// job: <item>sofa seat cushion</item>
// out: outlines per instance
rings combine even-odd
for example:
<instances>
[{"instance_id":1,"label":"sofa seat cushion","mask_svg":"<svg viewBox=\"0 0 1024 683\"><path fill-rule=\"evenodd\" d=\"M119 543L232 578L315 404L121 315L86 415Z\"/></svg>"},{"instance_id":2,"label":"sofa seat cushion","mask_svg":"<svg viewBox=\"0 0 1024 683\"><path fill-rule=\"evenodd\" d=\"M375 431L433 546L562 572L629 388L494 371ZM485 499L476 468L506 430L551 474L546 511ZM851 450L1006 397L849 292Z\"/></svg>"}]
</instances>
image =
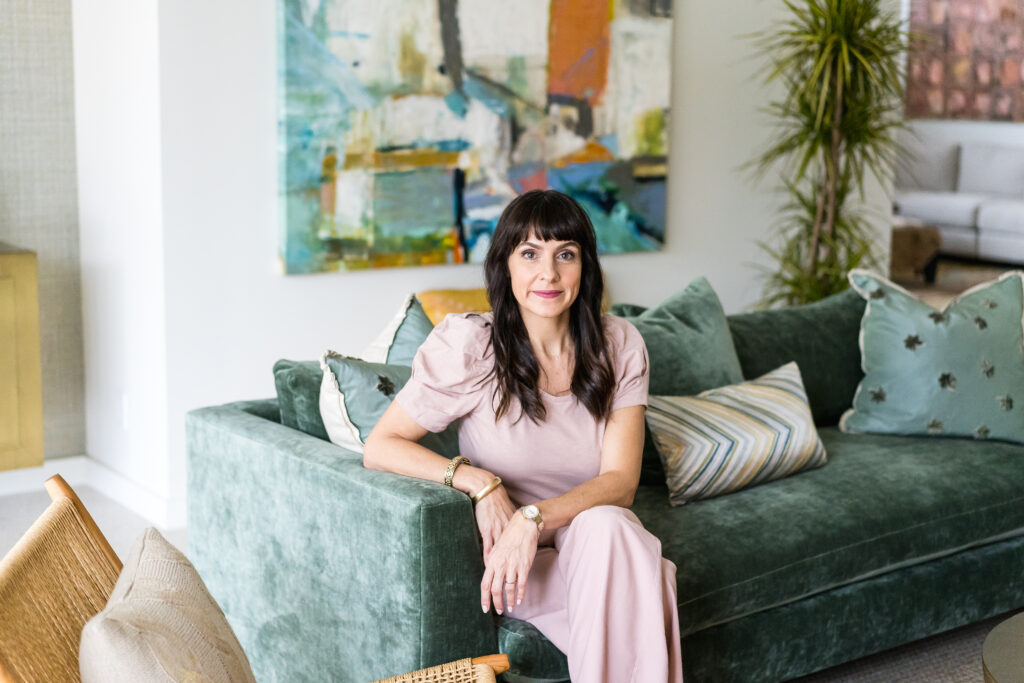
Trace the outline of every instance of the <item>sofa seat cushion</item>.
<instances>
[{"instance_id":1,"label":"sofa seat cushion","mask_svg":"<svg viewBox=\"0 0 1024 683\"><path fill-rule=\"evenodd\" d=\"M1024 147L976 142L963 142L960 147L957 184L958 192L976 193L1021 198L1024 193Z\"/></svg>"},{"instance_id":2,"label":"sofa seat cushion","mask_svg":"<svg viewBox=\"0 0 1024 683\"><path fill-rule=\"evenodd\" d=\"M1011 233L1024 238L1024 199L991 199L982 203L978 211L977 226L980 232L993 230L1005 233Z\"/></svg>"},{"instance_id":3,"label":"sofa seat cushion","mask_svg":"<svg viewBox=\"0 0 1024 683\"><path fill-rule=\"evenodd\" d=\"M896 191L894 201L899 215L916 218L928 223L943 225L975 226L979 206L990 197L980 194L921 191Z\"/></svg>"},{"instance_id":4,"label":"sofa seat cushion","mask_svg":"<svg viewBox=\"0 0 1024 683\"><path fill-rule=\"evenodd\" d=\"M762 486L680 507L670 507L664 487L641 486L631 509L662 542L662 555L676 563L681 634L687 634L872 577L1007 538L1024 535L1024 447L1006 443L914 437L846 434L833 427L819 430L829 456L829 465Z\"/></svg>"}]
</instances>

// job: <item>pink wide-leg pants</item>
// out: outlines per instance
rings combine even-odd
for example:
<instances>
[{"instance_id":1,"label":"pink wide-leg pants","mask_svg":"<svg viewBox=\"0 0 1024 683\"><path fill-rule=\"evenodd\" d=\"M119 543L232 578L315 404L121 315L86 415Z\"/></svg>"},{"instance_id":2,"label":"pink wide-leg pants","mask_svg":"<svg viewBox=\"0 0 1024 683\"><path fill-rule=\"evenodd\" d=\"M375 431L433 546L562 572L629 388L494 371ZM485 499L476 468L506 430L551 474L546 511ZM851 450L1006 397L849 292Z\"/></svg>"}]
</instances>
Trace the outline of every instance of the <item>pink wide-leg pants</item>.
<instances>
[{"instance_id":1,"label":"pink wide-leg pants","mask_svg":"<svg viewBox=\"0 0 1024 683\"><path fill-rule=\"evenodd\" d=\"M572 683L679 683L683 682L676 594L676 565L661 556L661 542L643 527L636 515L626 508L606 505L593 507L577 515L569 526L555 530L554 547L540 547L529 573L525 599L508 616L529 621L567 656Z\"/></svg>"}]
</instances>

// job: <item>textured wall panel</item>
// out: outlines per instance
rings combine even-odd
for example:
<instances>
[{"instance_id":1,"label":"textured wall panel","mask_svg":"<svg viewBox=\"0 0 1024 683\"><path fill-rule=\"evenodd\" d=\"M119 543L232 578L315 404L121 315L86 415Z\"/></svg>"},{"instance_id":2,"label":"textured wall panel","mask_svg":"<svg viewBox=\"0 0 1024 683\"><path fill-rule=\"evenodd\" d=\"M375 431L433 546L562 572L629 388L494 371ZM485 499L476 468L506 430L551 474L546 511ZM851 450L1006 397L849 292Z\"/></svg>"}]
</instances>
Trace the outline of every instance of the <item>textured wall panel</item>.
<instances>
[{"instance_id":1,"label":"textured wall panel","mask_svg":"<svg viewBox=\"0 0 1024 683\"><path fill-rule=\"evenodd\" d=\"M39 271L40 327L43 381L44 435L47 458L85 453L83 353L73 98L73 72L70 0L4 0L0 5L0 240L37 251Z\"/></svg>"}]
</instances>

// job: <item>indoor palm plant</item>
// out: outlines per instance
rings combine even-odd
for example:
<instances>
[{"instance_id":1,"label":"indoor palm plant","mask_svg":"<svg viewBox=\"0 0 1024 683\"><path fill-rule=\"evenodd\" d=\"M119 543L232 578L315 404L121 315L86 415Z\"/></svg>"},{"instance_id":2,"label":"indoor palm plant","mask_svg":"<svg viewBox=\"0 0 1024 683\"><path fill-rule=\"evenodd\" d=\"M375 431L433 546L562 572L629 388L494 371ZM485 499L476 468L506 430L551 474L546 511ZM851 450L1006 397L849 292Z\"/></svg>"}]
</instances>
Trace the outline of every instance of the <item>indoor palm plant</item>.
<instances>
[{"instance_id":1,"label":"indoor palm plant","mask_svg":"<svg viewBox=\"0 0 1024 683\"><path fill-rule=\"evenodd\" d=\"M790 196L778 225L777 241L760 243L778 264L767 276L764 304L799 304L821 299L847 287L846 273L854 267L876 265L872 253L872 237L866 217L854 200L862 196L868 171L881 181L892 167L897 146L896 133L902 125L903 87L902 58L908 37L897 15L882 8L879 0L785 0L789 16L754 36L759 54L766 58L765 83L782 82L784 95L766 108L778 127L772 143L752 164L763 173L777 167Z\"/></svg>"}]
</instances>

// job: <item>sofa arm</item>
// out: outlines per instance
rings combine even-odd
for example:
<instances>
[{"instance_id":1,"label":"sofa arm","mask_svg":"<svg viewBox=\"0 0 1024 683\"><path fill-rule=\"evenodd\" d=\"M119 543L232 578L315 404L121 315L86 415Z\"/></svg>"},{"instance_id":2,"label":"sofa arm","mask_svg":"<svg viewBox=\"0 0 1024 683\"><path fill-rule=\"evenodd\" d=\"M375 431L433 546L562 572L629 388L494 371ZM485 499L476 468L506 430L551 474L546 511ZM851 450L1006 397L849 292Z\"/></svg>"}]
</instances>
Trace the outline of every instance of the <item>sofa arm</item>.
<instances>
[{"instance_id":1,"label":"sofa arm","mask_svg":"<svg viewBox=\"0 0 1024 683\"><path fill-rule=\"evenodd\" d=\"M186 416L188 458L188 554L228 617L260 681L368 681L465 657L497 652L493 616L479 608L479 584L483 571L482 553L469 499L458 491L428 481L363 468L362 456L259 416L259 401L194 410Z\"/></svg>"}]
</instances>

